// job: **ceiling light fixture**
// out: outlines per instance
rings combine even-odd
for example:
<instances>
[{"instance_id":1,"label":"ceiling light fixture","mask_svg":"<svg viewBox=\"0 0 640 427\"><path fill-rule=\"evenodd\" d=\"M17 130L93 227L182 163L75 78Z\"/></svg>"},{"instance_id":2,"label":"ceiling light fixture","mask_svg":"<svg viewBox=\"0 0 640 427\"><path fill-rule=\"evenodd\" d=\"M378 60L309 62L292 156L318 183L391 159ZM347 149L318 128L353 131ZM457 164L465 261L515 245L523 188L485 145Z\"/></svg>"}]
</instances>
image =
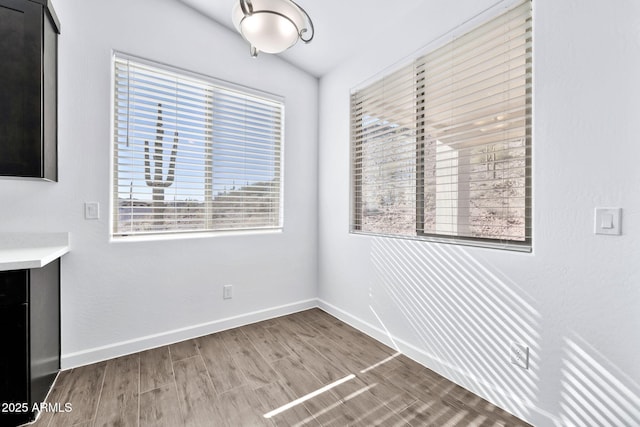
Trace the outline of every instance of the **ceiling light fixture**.
<instances>
[{"instance_id":1,"label":"ceiling light fixture","mask_svg":"<svg viewBox=\"0 0 640 427\"><path fill-rule=\"evenodd\" d=\"M240 33L251 45L250 51L252 57L256 57L260 51L267 53L279 53L285 51L296 43L298 39L305 43L311 42L314 36L314 26L309 16L304 9L292 0L239 0L233 10L232 17L234 25Z\"/></svg>"}]
</instances>

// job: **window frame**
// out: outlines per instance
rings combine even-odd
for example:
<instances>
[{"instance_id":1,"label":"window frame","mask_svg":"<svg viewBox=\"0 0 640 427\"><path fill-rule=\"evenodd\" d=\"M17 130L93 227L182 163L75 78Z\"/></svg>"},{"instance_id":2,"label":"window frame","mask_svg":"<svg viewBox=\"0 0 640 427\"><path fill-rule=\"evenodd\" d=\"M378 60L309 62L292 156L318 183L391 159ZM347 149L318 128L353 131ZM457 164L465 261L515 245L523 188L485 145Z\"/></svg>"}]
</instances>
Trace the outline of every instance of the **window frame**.
<instances>
[{"instance_id":1,"label":"window frame","mask_svg":"<svg viewBox=\"0 0 640 427\"><path fill-rule=\"evenodd\" d=\"M110 106L111 112L110 129L110 156L109 241L114 242L171 240L189 238L198 238L231 235L267 234L284 232L284 191L285 139L285 97L216 78L203 74L115 50L111 51L111 89ZM274 159L279 165L276 175L278 182L277 202L278 216L277 225L260 227L242 227L227 229L204 228L196 229L178 229L156 230L149 232L136 231L126 234L121 234L116 232L118 209L118 179L116 146L118 142L117 126L116 73L116 61L130 61L136 65L148 67L174 75L178 78L182 78L207 84L212 91L233 92L265 102L279 105L279 141L274 147L274 152L278 154ZM203 178L203 185L208 188L206 192L213 191L212 177L213 171ZM211 159L205 160L213 165L214 159L212 154ZM213 147L208 147L206 151L211 152ZM209 208L205 208L208 213Z\"/></svg>"},{"instance_id":2,"label":"window frame","mask_svg":"<svg viewBox=\"0 0 640 427\"><path fill-rule=\"evenodd\" d=\"M424 227L425 169L425 126L417 123L425 120L424 108L420 106L418 92L425 87L418 85L419 73L415 73L416 82L414 86L417 101L415 107L416 129L420 134L416 134L415 143L416 148L415 195L415 235L387 234L380 232L362 230L364 203L361 199L362 178L361 166L363 158L355 155L358 147L364 141L356 139L354 132L358 125L354 126L353 97L357 92L379 82L410 64L414 64L425 56L455 39L494 19L499 18L501 14L529 2L531 10L530 20L533 20L532 0L507 0L488 9L446 34L433 41L408 58L376 75L352 89L350 97L350 206L349 233L355 235L381 237L486 248L529 253L533 251L533 230L532 226L533 200L533 107L534 103L533 84L534 70L533 66L533 23L531 23L531 39L527 39L532 45L528 50L532 55L526 60L529 71L526 81L526 98L525 129L527 141L524 146L525 175L524 180L524 240L511 240L471 236L456 236L425 232ZM362 126L363 115L359 115L356 120Z\"/></svg>"}]
</instances>

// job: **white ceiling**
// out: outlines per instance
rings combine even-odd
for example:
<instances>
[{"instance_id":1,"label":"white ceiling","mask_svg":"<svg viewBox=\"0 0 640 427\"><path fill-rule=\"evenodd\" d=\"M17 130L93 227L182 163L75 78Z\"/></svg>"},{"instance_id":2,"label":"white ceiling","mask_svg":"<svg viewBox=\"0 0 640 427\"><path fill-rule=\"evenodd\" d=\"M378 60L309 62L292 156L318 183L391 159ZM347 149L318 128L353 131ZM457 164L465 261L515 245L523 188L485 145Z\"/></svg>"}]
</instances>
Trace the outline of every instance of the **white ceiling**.
<instances>
[{"instance_id":1,"label":"white ceiling","mask_svg":"<svg viewBox=\"0 0 640 427\"><path fill-rule=\"evenodd\" d=\"M317 77L324 75L341 62L384 37L385 31L402 30L403 23L415 8L424 4L425 0L404 0L400 2L385 0L295 0L299 5L304 8L313 20L316 33L312 42L307 45L299 42L280 56L289 62ZM237 0L178 0L235 32L231 19L231 11ZM250 48L247 44L247 56Z\"/></svg>"}]
</instances>

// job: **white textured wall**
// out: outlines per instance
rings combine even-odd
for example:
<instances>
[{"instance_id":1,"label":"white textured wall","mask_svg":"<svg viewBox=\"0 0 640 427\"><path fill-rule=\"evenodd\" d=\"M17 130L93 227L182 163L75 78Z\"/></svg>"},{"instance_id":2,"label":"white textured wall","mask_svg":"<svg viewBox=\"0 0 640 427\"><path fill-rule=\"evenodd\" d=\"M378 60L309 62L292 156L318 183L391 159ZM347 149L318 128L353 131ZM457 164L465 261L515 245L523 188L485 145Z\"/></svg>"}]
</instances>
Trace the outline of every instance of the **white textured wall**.
<instances>
[{"instance_id":1,"label":"white textured wall","mask_svg":"<svg viewBox=\"0 0 640 427\"><path fill-rule=\"evenodd\" d=\"M62 346L63 368L227 327L306 306L299 303L316 297L317 209L317 80L269 54L252 61L248 47L238 36L194 12L179 1L168 0L54 0L54 5L63 26L59 46L59 183L0 179L0 231L71 231L72 249L62 260ZM230 236L156 242L109 243L111 53L114 49L286 97L284 233ZM83 220L83 201L100 201L100 221ZM222 301L222 284L234 284L234 299Z\"/></svg>"},{"instance_id":2,"label":"white textured wall","mask_svg":"<svg viewBox=\"0 0 640 427\"><path fill-rule=\"evenodd\" d=\"M493 3L489 0L466 0L453 2L428 2L407 12L406 19L396 28L381 28L373 35L372 48L320 79L319 295L323 306L344 319L397 346L430 367L536 425L617 426L640 425L640 267L640 35L640 3L635 0L618 0L611 2L564 0L534 0L535 85L533 182L534 208L534 252L529 254L349 235L349 90ZM593 235L593 210L595 206L623 207L623 235L619 237ZM531 347L531 367L527 372L508 363L508 344L514 339Z\"/></svg>"}]
</instances>

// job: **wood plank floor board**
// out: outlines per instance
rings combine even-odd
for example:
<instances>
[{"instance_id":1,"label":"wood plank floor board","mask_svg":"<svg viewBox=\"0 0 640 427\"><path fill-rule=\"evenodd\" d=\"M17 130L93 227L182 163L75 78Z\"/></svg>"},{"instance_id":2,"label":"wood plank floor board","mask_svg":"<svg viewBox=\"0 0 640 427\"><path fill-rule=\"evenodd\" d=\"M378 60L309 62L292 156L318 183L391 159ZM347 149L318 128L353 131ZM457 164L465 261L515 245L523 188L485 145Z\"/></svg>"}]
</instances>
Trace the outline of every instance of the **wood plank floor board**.
<instances>
[{"instance_id":1,"label":"wood plank floor board","mask_svg":"<svg viewBox=\"0 0 640 427\"><path fill-rule=\"evenodd\" d=\"M397 365L398 362L393 360L397 352L370 338L353 328L319 311L308 310L309 314L302 312L306 315L300 319L309 323L311 327L318 331L318 338L311 343L315 346L324 346L323 355L329 349L333 348L335 353L343 353L339 356L355 365L353 369L361 370L375 366L379 366L381 370L393 369L387 363L386 367L382 362L387 361L392 365ZM349 357L344 357L345 353Z\"/></svg>"},{"instance_id":2,"label":"wood plank floor board","mask_svg":"<svg viewBox=\"0 0 640 427\"><path fill-rule=\"evenodd\" d=\"M253 345L249 339L238 329L224 331L219 334L223 341L226 348L233 358L235 362L251 385L255 388L265 385L278 380L279 378L273 368L266 361Z\"/></svg>"},{"instance_id":3,"label":"wood plank floor board","mask_svg":"<svg viewBox=\"0 0 640 427\"><path fill-rule=\"evenodd\" d=\"M429 383L433 386L442 382L445 378L436 373L413 360L403 355L398 358L401 363L401 365L397 368L406 369L423 380L421 382Z\"/></svg>"},{"instance_id":4,"label":"wood plank floor board","mask_svg":"<svg viewBox=\"0 0 640 427\"><path fill-rule=\"evenodd\" d=\"M361 375L334 388L332 392L345 402L351 398L360 394L364 394L368 398L373 397L369 402L370 406L383 407L388 411L399 413L415 402L416 398L403 390L390 384L380 382L376 377L370 377Z\"/></svg>"},{"instance_id":5,"label":"wood plank floor board","mask_svg":"<svg viewBox=\"0 0 640 427\"><path fill-rule=\"evenodd\" d=\"M325 385L316 378L311 372L306 369L306 364L299 361L295 358L288 357L274 362L274 366L279 375L283 377L284 383L293 393L296 398L306 397L308 395L319 390ZM321 425L340 425L345 426L352 422L355 418L346 407L342 404L341 399L330 390L328 390L303 402L304 406Z\"/></svg>"},{"instance_id":6,"label":"wood plank floor board","mask_svg":"<svg viewBox=\"0 0 640 427\"><path fill-rule=\"evenodd\" d=\"M315 396L304 402L305 406L313 416L323 427L326 426L336 427L341 426L348 426L356 420L356 415L343 403L341 399L329 391Z\"/></svg>"},{"instance_id":7,"label":"wood plank floor board","mask_svg":"<svg viewBox=\"0 0 640 427\"><path fill-rule=\"evenodd\" d=\"M409 426L392 408L387 406L385 402L371 392L379 384L375 383L368 383L357 377L336 386L332 389L332 393L339 397L354 418L350 425L365 426L386 425Z\"/></svg>"},{"instance_id":8,"label":"wood plank floor board","mask_svg":"<svg viewBox=\"0 0 640 427\"><path fill-rule=\"evenodd\" d=\"M390 348L372 339L365 334L330 315L318 309L313 309L298 313L300 320L304 323L308 324L314 329L335 339L342 340L349 342L354 342L373 349L378 352L389 354L393 352Z\"/></svg>"},{"instance_id":9,"label":"wood plank floor board","mask_svg":"<svg viewBox=\"0 0 640 427\"><path fill-rule=\"evenodd\" d=\"M260 410L260 403L258 397L249 386L242 386L218 395L218 407L222 418L227 421L229 427L243 426L252 427L273 427L273 423L268 419L264 418Z\"/></svg>"},{"instance_id":10,"label":"wood plank floor board","mask_svg":"<svg viewBox=\"0 0 640 427\"><path fill-rule=\"evenodd\" d=\"M470 412L451 407L448 405L444 405L445 409L438 411L435 415L431 417L431 421L434 425L445 426L454 426L458 425L471 426L477 426L481 423L483 423L487 420L484 418L478 418L478 414L474 412Z\"/></svg>"},{"instance_id":11,"label":"wood plank floor board","mask_svg":"<svg viewBox=\"0 0 640 427\"><path fill-rule=\"evenodd\" d=\"M525 427L529 425L414 361L318 309L313 309L286 316L62 372L48 399L48 403L72 403L73 411L66 413L43 413L35 427L155 426L160 427L224 426L237 427L313 426L421 426L494 426Z\"/></svg>"},{"instance_id":12,"label":"wood plank floor board","mask_svg":"<svg viewBox=\"0 0 640 427\"><path fill-rule=\"evenodd\" d=\"M392 371L391 371L384 376L383 382L393 384L415 397L426 402L437 398L438 394L451 390L447 387L454 385L442 377L432 377L433 372L421 366L417 367L413 365L404 365Z\"/></svg>"},{"instance_id":13,"label":"wood plank floor board","mask_svg":"<svg viewBox=\"0 0 640 427\"><path fill-rule=\"evenodd\" d=\"M198 355L198 350L196 342L194 339L184 341L170 345L169 346L170 354L173 362L189 358Z\"/></svg>"},{"instance_id":14,"label":"wood plank floor board","mask_svg":"<svg viewBox=\"0 0 640 427\"><path fill-rule=\"evenodd\" d=\"M281 381L278 381L254 390L260 402L260 408L264 415L279 409L283 410L270 418L275 426L291 427L306 426L312 426L317 427L319 424L303 404L299 403L286 409L282 408L295 401L296 397L292 391Z\"/></svg>"},{"instance_id":15,"label":"wood plank floor board","mask_svg":"<svg viewBox=\"0 0 640 427\"><path fill-rule=\"evenodd\" d=\"M303 339L295 334L292 335L290 331L280 322L277 322L265 327L265 330L269 332L283 347L290 353L296 349L299 345L299 342Z\"/></svg>"},{"instance_id":16,"label":"wood plank floor board","mask_svg":"<svg viewBox=\"0 0 640 427\"><path fill-rule=\"evenodd\" d=\"M340 378L348 374L357 373L362 369L362 364L351 359L351 357L346 357L347 353L340 348L340 347L325 339L317 339L308 344L326 361L323 363L328 363L337 370ZM299 358L302 354L296 352Z\"/></svg>"},{"instance_id":17,"label":"wood plank floor board","mask_svg":"<svg viewBox=\"0 0 640 427\"><path fill-rule=\"evenodd\" d=\"M426 395L422 395L432 399L437 397L441 398L453 392L458 388L462 389L463 388L447 380L443 380L439 382L435 382L429 378L424 378L420 384L423 391L426 391Z\"/></svg>"},{"instance_id":18,"label":"wood plank floor board","mask_svg":"<svg viewBox=\"0 0 640 427\"><path fill-rule=\"evenodd\" d=\"M290 340L290 350L291 354L290 358L294 358L319 379L324 384L333 382L350 374L350 370L342 362L338 362L334 356L333 360L337 363L331 363L330 359L325 358L323 354L306 341L299 338L295 340ZM324 353L331 357L331 350ZM295 334L291 330L290 334Z\"/></svg>"},{"instance_id":19,"label":"wood plank floor board","mask_svg":"<svg viewBox=\"0 0 640 427\"><path fill-rule=\"evenodd\" d=\"M298 349L303 339L297 335L293 333L283 324L279 322L279 323L270 325L264 329L273 336L287 351L290 355Z\"/></svg>"},{"instance_id":20,"label":"wood plank floor board","mask_svg":"<svg viewBox=\"0 0 640 427\"><path fill-rule=\"evenodd\" d=\"M502 409L495 406L480 397L465 389L455 385L450 392L441 395L441 402L460 411L465 411L471 414L475 414L477 419L473 424L477 424L480 419L487 419L483 424L490 425L495 425L489 423L496 422L515 426L524 425L522 421Z\"/></svg>"},{"instance_id":21,"label":"wood plank floor board","mask_svg":"<svg viewBox=\"0 0 640 427\"><path fill-rule=\"evenodd\" d=\"M470 411L479 412L483 410L483 399L471 393L460 387L453 387L451 391L443 394L440 398L441 402L451 407L464 411Z\"/></svg>"},{"instance_id":22,"label":"wood plank floor board","mask_svg":"<svg viewBox=\"0 0 640 427\"><path fill-rule=\"evenodd\" d=\"M354 418L350 424L359 425L369 422L370 423L377 419L381 421L393 421L394 417L396 422L402 422L402 419L394 414L392 410L387 407L369 391L372 386L365 383L357 377L332 388L332 392L339 398L349 411L350 415Z\"/></svg>"},{"instance_id":23,"label":"wood plank floor board","mask_svg":"<svg viewBox=\"0 0 640 427\"><path fill-rule=\"evenodd\" d=\"M350 350L344 343L335 341L322 335L309 344L311 345L325 358L330 361L333 365L351 373L357 373L371 366L370 361L365 361L357 355L357 351Z\"/></svg>"},{"instance_id":24,"label":"wood plank floor board","mask_svg":"<svg viewBox=\"0 0 640 427\"><path fill-rule=\"evenodd\" d=\"M165 346L148 350L140 353L140 393L155 389L167 384L173 384L174 382L172 363L168 346Z\"/></svg>"},{"instance_id":25,"label":"wood plank floor board","mask_svg":"<svg viewBox=\"0 0 640 427\"><path fill-rule=\"evenodd\" d=\"M385 374L403 365L401 353L395 352L391 353L390 349L384 352L372 351L370 346L356 347L346 342L341 338L332 338L325 334L321 334L314 340L309 343L334 365L339 366L353 373L364 373L377 374L382 377Z\"/></svg>"},{"instance_id":26,"label":"wood plank floor board","mask_svg":"<svg viewBox=\"0 0 640 427\"><path fill-rule=\"evenodd\" d=\"M329 383L337 380L353 372L354 364L349 362L350 358L346 357L344 352L341 353L334 343L330 343L322 337L318 336L313 340L307 341L295 332L295 328L290 324L282 322L279 328L267 328L280 342L285 342L292 358L294 358L319 379L322 383Z\"/></svg>"},{"instance_id":27,"label":"wood plank floor board","mask_svg":"<svg viewBox=\"0 0 640 427\"><path fill-rule=\"evenodd\" d=\"M289 351L277 340L275 336L268 331L264 326L253 324L241 328L241 331L247 336L254 346L269 363L290 355Z\"/></svg>"},{"instance_id":28,"label":"wood plank floor board","mask_svg":"<svg viewBox=\"0 0 640 427\"><path fill-rule=\"evenodd\" d=\"M400 353L397 352L383 359L377 361L360 370L360 374L373 376L378 378L381 380L392 371L403 366L403 360L407 358Z\"/></svg>"},{"instance_id":29,"label":"wood plank floor board","mask_svg":"<svg viewBox=\"0 0 640 427\"><path fill-rule=\"evenodd\" d=\"M455 415L455 411L439 402L435 401L431 401L427 403L421 401L417 401L398 414L413 427L441 427L444 425L437 422L443 423L451 419L452 416Z\"/></svg>"},{"instance_id":30,"label":"wood plank floor board","mask_svg":"<svg viewBox=\"0 0 640 427\"><path fill-rule=\"evenodd\" d=\"M101 362L96 364L75 368L69 374L66 380L67 384L63 393L60 394L59 401L62 403L71 403L73 409L69 412L63 412L55 413L49 425L52 427L66 427L71 426L85 422L92 422L95 416L97 407L103 384L107 362Z\"/></svg>"},{"instance_id":31,"label":"wood plank floor board","mask_svg":"<svg viewBox=\"0 0 640 427\"><path fill-rule=\"evenodd\" d=\"M60 405L63 408L66 402L62 402L62 398L66 393L68 385L68 380L72 370L64 371L59 372L48 397L47 402ZM51 422L56 412L47 411L43 411L38 417L37 421L31 425L34 427L47 427Z\"/></svg>"},{"instance_id":32,"label":"wood plank floor board","mask_svg":"<svg viewBox=\"0 0 640 427\"><path fill-rule=\"evenodd\" d=\"M369 392L375 396L380 401L393 411L398 413L405 409L416 401L416 397L410 393L404 390L390 382L380 380L380 377L367 374L361 374L358 377L362 384L369 386Z\"/></svg>"},{"instance_id":33,"label":"wood plank floor board","mask_svg":"<svg viewBox=\"0 0 640 427\"><path fill-rule=\"evenodd\" d=\"M278 317L274 318L273 318L258 322L251 324L251 326L258 328L265 329L274 326L279 325L280 322Z\"/></svg>"},{"instance_id":34,"label":"wood plank floor board","mask_svg":"<svg viewBox=\"0 0 640 427\"><path fill-rule=\"evenodd\" d=\"M348 353L353 361L357 363L360 369L365 369L368 367L379 364L382 360L387 360L394 355L396 351L368 337L361 332L325 314L316 314L313 318L312 326L320 332L320 336L329 338L335 345Z\"/></svg>"},{"instance_id":35,"label":"wood plank floor board","mask_svg":"<svg viewBox=\"0 0 640 427\"><path fill-rule=\"evenodd\" d=\"M217 408L217 404L216 393L201 356L195 356L190 358L177 361L173 363L177 388L178 401L185 424L185 426L192 427L219 425L224 425L226 421L221 417Z\"/></svg>"},{"instance_id":36,"label":"wood plank floor board","mask_svg":"<svg viewBox=\"0 0 640 427\"><path fill-rule=\"evenodd\" d=\"M394 413L380 409L370 414L366 417L359 419L349 425L355 427L369 427L373 426L396 427L413 427L401 417Z\"/></svg>"},{"instance_id":37,"label":"wood plank floor board","mask_svg":"<svg viewBox=\"0 0 640 427\"><path fill-rule=\"evenodd\" d=\"M178 400L177 390L175 383L171 383L145 392L140 394L140 414L139 427L177 427L184 426L184 419L177 404Z\"/></svg>"},{"instance_id":38,"label":"wood plank floor board","mask_svg":"<svg viewBox=\"0 0 640 427\"><path fill-rule=\"evenodd\" d=\"M421 369L417 370L403 365L389 372L383 377L389 381L398 382L402 388L406 390L411 391L426 380L424 380L425 371Z\"/></svg>"},{"instance_id":39,"label":"wood plank floor board","mask_svg":"<svg viewBox=\"0 0 640 427\"><path fill-rule=\"evenodd\" d=\"M140 374L139 367L140 356L137 352L136 354L111 359L107 363L104 381L94 424L96 426L130 426L137 425L139 416L138 412L139 406L139 378Z\"/></svg>"},{"instance_id":40,"label":"wood plank floor board","mask_svg":"<svg viewBox=\"0 0 640 427\"><path fill-rule=\"evenodd\" d=\"M396 426L409 427L409 424L401 417L376 399L370 392L363 392L349 397L344 399L343 403L354 414L355 420L349 425L366 427L371 426Z\"/></svg>"},{"instance_id":41,"label":"wood plank floor board","mask_svg":"<svg viewBox=\"0 0 640 427\"><path fill-rule=\"evenodd\" d=\"M281 325L283 326L288 330L293 332L297 336L304 339L311 340L318 336L318 331L302 320L300 313L295 314L281 317L277 318Z\"/></svg>"},{"instance_id":42,"label":"wood plank floor board","mask_svg":"<svg viewBox=\"0 0 640 427\"><path fill-rule=\"evenodd\" d=\"M336 342L342 342L343 338L334 331L333 325L328 324L324 316L317 313L310 313L314 310L307 310L307 311L294 314L296 321L305 325L313 331L313 336L315 337L320 336L331 339Z\"/></svg>"},{"instance_id":43,"label":"wood plank floor board","mask_svg":"<svg viewBox=\"0 0 640 427\"><path fill-rule=\"evenodd\" d=\"M284 384L293 392L296 398L302 397L323 387L323 384L309 371L304 366L304 365L295 359L287 357L274 362L273 363L274 369L283 380Z\"/></svg>"},{"instance_id":44,"label":"wood plank floor board","mask_svg":"<svg viewBox=\"0 0 640 427\"><path fill-rule=\"evenodd\" d=\"M221 393L246 384L248 383L234 359L229 353L225 347L223 341L218 334L213 334L196 339L199 350L216 392Z\"/></svg>"}]
</instances>

